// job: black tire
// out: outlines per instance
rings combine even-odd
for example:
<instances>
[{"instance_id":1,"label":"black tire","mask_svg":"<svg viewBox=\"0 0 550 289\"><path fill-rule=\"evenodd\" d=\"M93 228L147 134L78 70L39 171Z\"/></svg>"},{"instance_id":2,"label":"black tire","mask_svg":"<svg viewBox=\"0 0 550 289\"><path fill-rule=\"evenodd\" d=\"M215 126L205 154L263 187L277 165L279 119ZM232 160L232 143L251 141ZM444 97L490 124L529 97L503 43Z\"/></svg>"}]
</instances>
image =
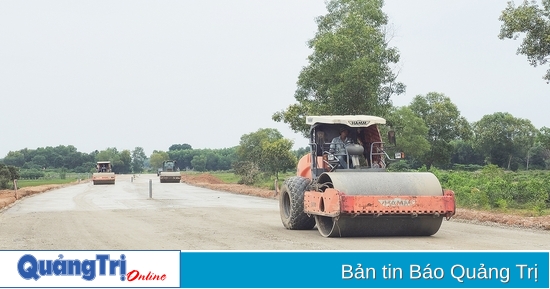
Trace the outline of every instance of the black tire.
<instances>
[{"instance_id":1,"label":"black tire","mask_svg":"<svg viewBox=\"0 0 550 289\"><path fill-rule=\"evenodd\" d=\"M315 224L315 220L312 216L308 216L304 211L304 194L310 182L310 180L306 178L295 176L284 181L279 198L279 204L281 220L285 228L292 230L309 230L314 228Z\"/></svg>"}]
</instances>

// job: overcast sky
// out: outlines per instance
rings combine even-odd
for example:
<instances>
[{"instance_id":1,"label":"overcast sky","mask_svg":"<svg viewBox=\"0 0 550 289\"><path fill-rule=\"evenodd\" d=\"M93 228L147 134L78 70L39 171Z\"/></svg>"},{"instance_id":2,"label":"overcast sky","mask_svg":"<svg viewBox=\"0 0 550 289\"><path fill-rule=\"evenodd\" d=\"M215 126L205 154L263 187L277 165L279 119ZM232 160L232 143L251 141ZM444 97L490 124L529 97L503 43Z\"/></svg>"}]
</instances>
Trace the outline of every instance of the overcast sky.
<instances>
[{"instance_id":1,"label":"overcast sky","mask_svg":"<svg viewBox=\"0 0 550 289\"><path fill-rule=\"evenodd\" d=\"M272 114L295 102L296 80L310 53L305 43L317 32L315 17L326 14L325 2L318 0L299 0L255 1L251 0L153 1L9 1L0 1L0 159L10 151L60 145L73 145L82 153L114 146L119 150L143 147L148 156L155 150L168 150L169 145L187 143L194 148L224 148L238 145L241 136L263 128L275 128L294 141L296 148L307 146L307 140L292 132L286 124L271 121ZM550 86L542 78L547 67L531 68L524 55L515 55L520 40L498 40L500 12L506 7L506 0L472 0L450 1L424 0L387 0L383 9L387 13L394 36L390 44L400 50L399 80L407 86L406 94L393 97L393 104L408 105L414 96L434 91L446 94L470 122L478 121L484 115L500 111L531 120L535 127L550 126L548 115Z\"/></svg>"}]
</instances>

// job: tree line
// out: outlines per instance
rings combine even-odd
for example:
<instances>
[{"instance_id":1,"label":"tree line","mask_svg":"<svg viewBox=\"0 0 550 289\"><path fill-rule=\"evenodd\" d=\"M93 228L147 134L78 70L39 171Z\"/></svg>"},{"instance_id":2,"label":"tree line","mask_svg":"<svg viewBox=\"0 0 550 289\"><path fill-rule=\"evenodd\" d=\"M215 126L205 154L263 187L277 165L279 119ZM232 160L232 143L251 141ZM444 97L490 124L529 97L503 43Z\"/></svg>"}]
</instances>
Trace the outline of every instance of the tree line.
<instances>
[{"instance_id":1,"label":"tree line","mask_svg":"<svg viewBox=\"0 0 550 289\"><path fill-rule=\"evenodd\" d=\"M148 157L142 147L137 147L133 150L120 150L115 147L110 147L100 151L96 150L90 153L79 152L76 147L61 145L54 147L40 147L36 149L23 149L9 152L0 162L7 166L11 166L25 170L31 170L38 171L63 169L69 172L84 173L95 172L96 161L110 161L114 172L122 174L129 173L141 173L161 166L163 160L170 159L177 160L181 168L188 169L195 169L200 171L211 170L223 170L230 169L235 156L235 148L217 150L205 149L194 149L188 144L180 145L176 144L171 146L167 152L156 150Z\"/></svg>"},{"instance_id":2,"label":"tree line","mask_svg":"<svg viewBox=\"0 0 550 289\"><path fill-rule=\"evenodd\" d=\"M280 172L293 168L296 162L296 152L292 151L292 142L284 138L277 129L259 129L258 131L243 135L238 146L220 149L194 149L187 143L171 145L167 151L155 150L147 157L142 147L137 147L133 150L119 150L115 147L89 153L80 152L73 146L40 147L36 149L23 149L16 151L10 151L0 162L0 182L6 182L19 178L39 178L45 176L44 171L58 170L63 172L94 173L96 161L110 161L113 167L113 171L118 174L152 172L160 168L165 160L176 160L179 170L208 171L219 171L234 170L243 176L243 182L249 183L248 179L255 180L261 175L276 175ZM246 169L248 165L255 172L250 179L250 172ZM303 153L302 148L297 153Z\"/></svg>"},{"instance_id":3,"label":"tree line","mask_svg":"<svg viewBox=\"0 0 550 289\"><path fill-rule=\"evenodd\" d=\"M116 148L107 148L100 151L96 150L90 153L79 152L73 145L59 145L55 147L40 147L36 149L25 148L17 151L10 151L0 162L6 165L13 166L25 170L37 171L54 170L63 169L69 172L84 173L89 173L95 171L95 166L97 161L111 161L111 162L116 173L122 173L139 172L143 171L147 157L145 155L142 147L136 147L133 151L127 150L118 151Z\"/></svg>"},{"instance_id":4,"label":"tree line","mask_svg":"<svg viewBox=\"0 0 550 289\"><path fill-rule=\"evenodd\" d=\"M479 121L469 123L461 114L450 98L441 93L432 92L425 95L417 95L409 105L392 109L387 116L388 122L396 132L397 140L397 146L389 151L403 151L407 155L405 164L414 169L424 165L429 169L433 165L443 169L458 168L465 168L469 165L474 169L486 165L492 164L508 170L549 169L550 165L550 129L546 127L538 129L527 119L518 118L506 112L497 112L483 116Z\"/></svg>"},{"instance_id":5,"label":"tree line","mask_svg":"<svg viewBox=\"0 0 550 289\"><path fill-rule=\"evenodd\" d=\"M177 164L180 169L199 171L207 171L230 170L241 177L240 183L251 184L257 181L262 177L267 177L274 176L278 179L278 174L287 170L294 169L297 161L297 154L301 154L305 151L302 149L295 151L292 150L293 142L285 138L278 130L269 128L262 128L248 134L242 135L238 146L220 149L194 149L188 144L177 144L170 146L169 151L159 151L155 150L150 157L150 163L152 167L161 168L164 160L176 160Z\"/></svg>"}]
</instances>

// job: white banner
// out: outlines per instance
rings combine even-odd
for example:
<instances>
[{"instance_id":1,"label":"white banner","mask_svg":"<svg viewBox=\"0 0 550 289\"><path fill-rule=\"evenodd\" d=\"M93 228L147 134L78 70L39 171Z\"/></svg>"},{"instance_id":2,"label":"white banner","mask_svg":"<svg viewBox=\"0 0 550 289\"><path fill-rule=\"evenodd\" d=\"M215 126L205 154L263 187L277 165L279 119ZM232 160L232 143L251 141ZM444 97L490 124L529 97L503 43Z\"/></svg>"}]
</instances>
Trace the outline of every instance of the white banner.
<instances>
[{"instance_id":1,"label":"white banner","mask_svg":"<svg viewBox=\"0 0 550 289\"><path fill-rule=\"evenodd\" d=\"M0 287L85 287L167 287L180 288L180 251L0 251Z\"/></svg>"}]
</instances>

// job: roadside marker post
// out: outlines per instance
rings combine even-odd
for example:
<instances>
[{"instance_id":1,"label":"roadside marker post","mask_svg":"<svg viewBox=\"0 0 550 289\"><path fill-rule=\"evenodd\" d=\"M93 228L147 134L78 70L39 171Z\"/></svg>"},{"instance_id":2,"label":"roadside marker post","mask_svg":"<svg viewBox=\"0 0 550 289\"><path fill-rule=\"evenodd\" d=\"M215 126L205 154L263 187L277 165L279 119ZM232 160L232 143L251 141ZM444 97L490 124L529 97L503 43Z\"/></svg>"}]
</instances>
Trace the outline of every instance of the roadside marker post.
<instances>
[{"instance_id":1,"label":"roadside marker post","mask_svg":"<svg viewBox=\"0 0 550 289\"><path fill-rule=\"evenodd\" d=\"M152 179L149 179L149 199L152 199Z\"/></svg>"},{"instance_id":2,"label":"roadside marker post","mask_svg":"<svg viewBox=\"0 0 550 289\"><path fill-rule=\"evenodd\" d=\"M15 197L16 201L18 199L17 188L17 179L14 179L13 181L15 193Z\"/></svg>"}]
</instances>

